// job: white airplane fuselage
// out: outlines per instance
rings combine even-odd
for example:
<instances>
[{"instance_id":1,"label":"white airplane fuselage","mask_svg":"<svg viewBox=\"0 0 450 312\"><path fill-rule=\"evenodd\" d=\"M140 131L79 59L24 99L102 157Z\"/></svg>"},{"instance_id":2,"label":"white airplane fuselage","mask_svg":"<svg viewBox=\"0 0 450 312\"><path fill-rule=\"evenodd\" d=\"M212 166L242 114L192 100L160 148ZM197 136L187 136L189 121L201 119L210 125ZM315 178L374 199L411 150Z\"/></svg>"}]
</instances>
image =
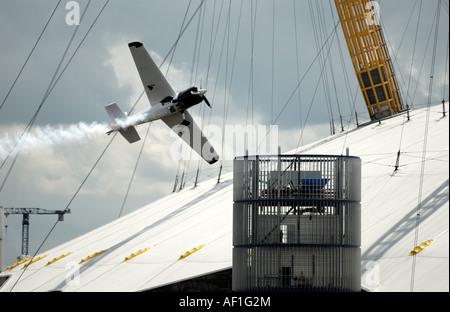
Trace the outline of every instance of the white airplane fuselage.
<instances>
[{"instance_id":1,"label":"white airplane fuselage","mask_svg":"<svg viewBox=\"0 0 450 312\"><path fill-rule=\"evenodd\" d=\"M205 89L200 89L193 87L181 92L180 92L174 97L169 97L162 99L160 103L158 103L143 111L137 114L129 116L124 120L122 119L116 119L116 124L111 125L111 131L117 131L121 129L126 129L131 126L136 126L145 123L152 122L177 113L184 113L185 110L200 103L204 100Z\"/></svg>"}]
</instances>

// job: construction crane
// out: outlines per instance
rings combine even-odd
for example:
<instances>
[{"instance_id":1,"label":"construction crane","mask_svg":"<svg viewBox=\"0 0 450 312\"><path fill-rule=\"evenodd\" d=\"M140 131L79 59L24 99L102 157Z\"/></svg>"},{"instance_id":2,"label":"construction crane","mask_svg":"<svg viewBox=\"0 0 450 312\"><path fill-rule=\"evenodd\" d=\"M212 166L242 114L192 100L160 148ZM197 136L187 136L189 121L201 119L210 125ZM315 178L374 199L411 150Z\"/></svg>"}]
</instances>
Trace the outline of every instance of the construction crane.
<instances>
[{"instance_id":1,"label":"construction crane","mask_svg":"<svg viewBox=\"0 0 450 312\"><path fill-rule=\"evenodd\" d=\"M378 14L379 10L379 6L378 2L365 0L335 0L335 3L343 31L358 80L371 120L380 120L398 113L404 110L403 105L393 67L386 45Z\"/></svg>"},{"instance_id":2,"label":"construction crane","mask_svg":"<svg viewBox=\"0 0 450 312\"><path fill-rule=\"evenodd\" d=\"M5 217L11 214L22 214L22 241L21 256L23 257L28 256L29 238L30 214L45 215L54 214L58 214L58 221L64 221L64 214L70 213L70 209L64 210L65 211L59 210L49 210L38 208L7 208L2 207L4 212Z\"/></svg>"}]
</instances>

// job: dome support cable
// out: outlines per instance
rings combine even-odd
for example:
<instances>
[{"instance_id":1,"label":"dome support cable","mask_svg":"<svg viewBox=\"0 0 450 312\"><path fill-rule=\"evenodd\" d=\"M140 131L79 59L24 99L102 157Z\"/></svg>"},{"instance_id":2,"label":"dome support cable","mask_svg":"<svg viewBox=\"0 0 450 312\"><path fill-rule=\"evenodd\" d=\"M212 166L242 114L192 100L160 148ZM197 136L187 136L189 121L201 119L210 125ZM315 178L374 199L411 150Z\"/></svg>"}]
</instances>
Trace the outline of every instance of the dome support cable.
<instances>
[{"instance_id":1,"label":"dome support cable","mask_svg":"<svg viewBox=\"0 0 450 312\"><path fill-rule=\"evenodd\" d=\"M438 39L440 16L440 1L438 1L436 12L437 17L436 19L435 34L433 48L431 70L429 88L426 120L422 153L420 180L419 187L418 202L416 214L415 227L414 248L418 245L419 233L420 221L421 217L422 201L423 186L424 182L425 168L427 148L428 133L429 125L430 113L431 101L433 89L433 83L435 67L436 53L437 43ZM414 290L415 275L416 263L416 255L413 255L411 274L410 291L413 292Z\"/></svg>"}]
</instances>

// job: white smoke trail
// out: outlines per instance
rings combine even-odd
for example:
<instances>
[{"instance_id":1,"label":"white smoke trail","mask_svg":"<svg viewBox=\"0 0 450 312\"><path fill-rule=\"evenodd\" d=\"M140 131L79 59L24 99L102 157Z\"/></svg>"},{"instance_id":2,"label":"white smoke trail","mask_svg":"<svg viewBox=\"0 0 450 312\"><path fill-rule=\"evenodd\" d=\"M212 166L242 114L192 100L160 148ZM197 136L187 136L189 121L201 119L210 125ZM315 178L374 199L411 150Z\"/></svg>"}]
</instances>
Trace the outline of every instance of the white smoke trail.
<instances>
[{"instance_id":1,"label":"white smoke trail","mask_svg":"<svg viewBox=\"0 0 450 312\"><path fill-rule=\"evenodd\" d=\"M19 150L24 153L28 153L37 149L54 147L59 145L75 143L84 143L91 139L104 135L109 129L107 124L101 124L96 122L90 123L79 122L78 124L66 125L59 125L53 126L49 125L42 127L34 127L31 131L26 133L21 137L22 131L13 131L13 133L7 133L0 135L0 161L6 160L7 155L17 153Z\"/></svg>"},{"instance_id":2,"label":"white smoke trail","mask_svg":"<svg viewBox=\"0 0 450 312\"><path fill-rule=\"evenodd\" d=\"M139 114L128 116L125 118L121 118L123 119L116 118L114 121L117 125L124 129L125 129L131 126L135 126L145 122L146 116L146 114L144 113L139 113Z\"/></svg>"}]
</instances>

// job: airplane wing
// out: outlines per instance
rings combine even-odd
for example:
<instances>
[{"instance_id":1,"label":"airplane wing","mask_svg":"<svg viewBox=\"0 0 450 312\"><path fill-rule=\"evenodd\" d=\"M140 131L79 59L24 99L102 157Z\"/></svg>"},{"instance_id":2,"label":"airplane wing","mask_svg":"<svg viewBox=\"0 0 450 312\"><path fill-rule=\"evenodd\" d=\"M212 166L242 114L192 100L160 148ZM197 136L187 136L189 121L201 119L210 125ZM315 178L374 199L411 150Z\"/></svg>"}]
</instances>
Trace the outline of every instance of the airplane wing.
<instances>
[{"instance_id":1,"label":"airplane wing","mask_svg":"<svg viewBox=\"0 0 450 312\"><path fill-rule=\"evenodd\" d=\"M158 103L163 99L168 96L174 97L176 94L166 79L141 42L133 42L128 44L142 82L151 105L154 105Z\"/></svg>"},{"instance_id":2,"label":"airplane wing","mask_svg":"<svg viewBox=\"0 0 450 312\"><path fill-rule=\"evenodd\" d=\"M191 116L188 111L185 111L184 114L187 121L189 121L189 125L185 126L181 124L183 121L183 117L181 113L168 116L161 119L164 123L168 126L176 133L195 151L206 161L210 164L214 164L219 159L219 155L217 154L212 146L202 132Z\"/></svg>"},{"instance_id":3,"label":"airplane wing","mask_svg":"<svg viewBox=\"0 0 450 312\"><path fill-rule=\"evenodd\" d=\"M159 103L168 96L176 97L176 94L141 42L131 42L129 47L151 105ZM188 126L182 125L183 120L183 115L179 113L171 115L160 119L174 131L193 149L204 159L211 164L215 163L220 158L213 148L191 116L188 111L184 111L184 115L189 124Z\"/></svg>"}]
</instances>

